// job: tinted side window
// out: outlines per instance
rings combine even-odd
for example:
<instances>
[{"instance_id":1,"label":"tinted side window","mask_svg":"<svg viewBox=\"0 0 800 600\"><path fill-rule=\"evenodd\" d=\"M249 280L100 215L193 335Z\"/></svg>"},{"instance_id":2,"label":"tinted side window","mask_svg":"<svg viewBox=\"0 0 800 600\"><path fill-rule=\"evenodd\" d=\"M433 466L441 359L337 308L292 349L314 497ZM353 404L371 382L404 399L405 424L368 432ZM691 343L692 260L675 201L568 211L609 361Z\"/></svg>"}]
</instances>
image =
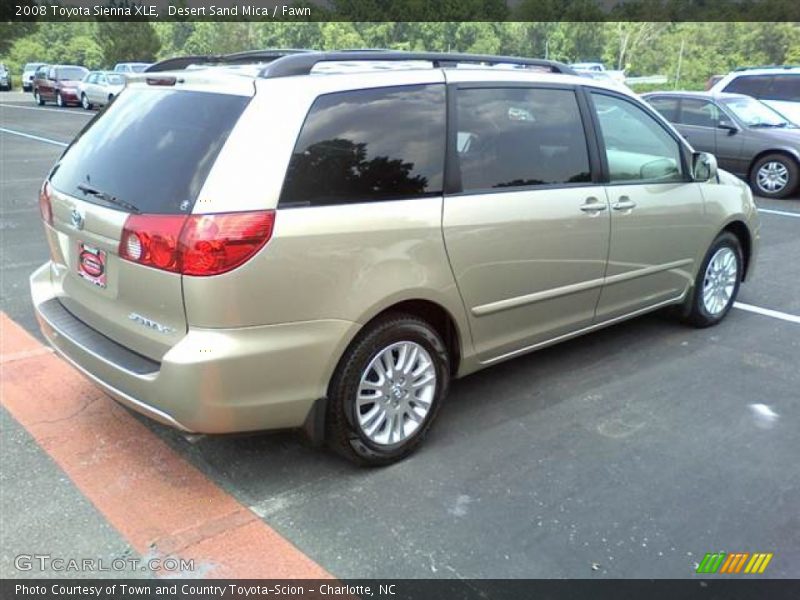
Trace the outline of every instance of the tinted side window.
<instances>
[{"instance_id":1,"label":"tinted side window","mask_svg":"<svg viewBox=\"0 0 800 600\"><path fill-rule=\"evenodd\" d=\"M575 94L573 90L512 88L494 89L459 89L457 97L457 143L463 191L474 191L510 187L587 182L591 180L587 144Z\"/></svg>"},{"instance_id":2,"label":"tinted side window","mask_svg":"<svg viewBox=\"0 0 800 600\"><path fill-rule=\"evenodd\" d=\"M292 154L280 200L281 205L319 205L364 202L422 196L442 193L445 146L445 85L437 84L359 90L323 95L316 100L307 117Z\"/></svg>"},{"instance_id":3,"label":"tinted side window","mask_svg":"<svg viewBox=\"0 0 800 600\"><path fill-rule=\"evenodd\" d=\"M661 98L648 98L647 100L649 104L661 114L664 118L673 123L677 121L678 113L678 99L665 97Z\"/></svg>"},{"instance_id":4,"label":"tinted side window","mask_svg":"<svg viewBox=\"0 0 800 600\"><path fill-rule=\"evenodd\" d=\"M623 99L593 92L592 95L600 123L609 169L611 182L632 181L642 181L665 182L682 180L681 153L679 144L655 119L633 103Z\"/></svg>"},{"instance_id":5,"label":"tinted side window","mask_svg":"<svg viewBox=\"0 0 800 600\"><path fill-rule=\"evenodd\" d=\"M681 102L681 107L679 123L686 125L712 128L716 127L718 119L718 110L715 105L708 101L696 99L683 98Z\"/></svg>"},{"instance_id":6,"label":"tinted side window","mask_svg":"<svg viewBox=\"0 0 800 600\"><path fill-rule=\"evenodd\" d=\"M727 85L724 91L731 93L739 93L755 97L760 98L766 90L770 82L771 76L741 76L736 78Z\"/></svg>"},{"instance_id":7,"label":"tinted side window","mask_svg":"<svg viewBox=\"0 0 800 600\"><path fill-rule=\"evenodd\" d=\"M800 75L790 75L778 75L774 77L771 85L764 95L762 99L770 100L800 102Z\"/></svg>"}]
</instances>

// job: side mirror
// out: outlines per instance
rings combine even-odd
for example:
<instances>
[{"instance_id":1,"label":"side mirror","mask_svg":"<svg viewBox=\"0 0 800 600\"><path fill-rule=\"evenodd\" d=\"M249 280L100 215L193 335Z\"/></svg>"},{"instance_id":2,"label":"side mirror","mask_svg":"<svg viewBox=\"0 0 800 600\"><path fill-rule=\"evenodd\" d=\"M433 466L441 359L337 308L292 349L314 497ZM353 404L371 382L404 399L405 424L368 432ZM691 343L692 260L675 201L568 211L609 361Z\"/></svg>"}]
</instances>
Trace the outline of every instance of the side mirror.
<instances>
[{"instance_id":1,"label":"side mirror","mask_svg":"<svg viewBox=\"0 0 800 600\"><path fill-rule=\"evenodd\" d=\"M729 135L733 135L737 133L740 129L736 124L729 120L725 119L719 121L718 126L719 129L727 130Z\"/></svg>"},{"instance_id":2,"label":"side mirror","mask_svg":"<svg viewBox=\"0 0 800 600\"><path fill-rule=\"evenodd\" d=\"M692 173L694 181L702 182L706 182L717 178L718 165L715 156L709 153L703 152L696 152L692 154Z\"/></svg>"}]
</instances>

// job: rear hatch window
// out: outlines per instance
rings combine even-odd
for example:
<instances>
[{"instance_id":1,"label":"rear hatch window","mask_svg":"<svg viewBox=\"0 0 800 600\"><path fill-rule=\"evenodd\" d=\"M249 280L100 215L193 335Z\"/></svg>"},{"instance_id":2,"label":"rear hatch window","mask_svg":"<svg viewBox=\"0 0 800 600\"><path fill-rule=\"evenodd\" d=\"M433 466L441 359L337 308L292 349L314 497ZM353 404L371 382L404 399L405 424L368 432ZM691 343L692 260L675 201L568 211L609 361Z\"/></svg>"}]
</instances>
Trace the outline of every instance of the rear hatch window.
<instances>
[{"instance_id":1,"label":"rear hatch window","mask_svg":"<svg viewBox=\"0 0 800 600\"><path fill-rule=\"evenodd\" d=\"M92 189L119 200L143 213L160 214L190 213L202 185L220 150L250 99L243 96L190 91L173 91L130 88L122 93L80 133L64 154L51 175L51 183L59 191L81 199L117 208L104 202L98 194L91 195L84 190Z\"/></svg>"}]
</instances>

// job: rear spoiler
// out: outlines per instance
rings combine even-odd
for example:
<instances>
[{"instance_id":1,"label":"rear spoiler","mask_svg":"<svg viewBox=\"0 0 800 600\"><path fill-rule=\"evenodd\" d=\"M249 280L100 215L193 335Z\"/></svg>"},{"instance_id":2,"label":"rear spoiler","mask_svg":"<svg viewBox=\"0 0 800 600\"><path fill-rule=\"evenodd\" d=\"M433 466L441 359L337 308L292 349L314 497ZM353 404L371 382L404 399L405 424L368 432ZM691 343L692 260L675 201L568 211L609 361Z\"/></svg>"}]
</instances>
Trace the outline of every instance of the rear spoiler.
<instances>
[{"instance_id":1,"label":"rear spoiler","mask_svg":"<svg viewBox=\"0 0 800 600\"><path fill-rule=\"evenodd\" d=\"M268 63L288 55L311 52L307 50L297 49L267 49L263 50L249 51L220 55L194 55L175 57L158 62L145 69L144 73L153 73L167 71L183 70L195 65L239 65Z\"/></svg>"}]
</instances>

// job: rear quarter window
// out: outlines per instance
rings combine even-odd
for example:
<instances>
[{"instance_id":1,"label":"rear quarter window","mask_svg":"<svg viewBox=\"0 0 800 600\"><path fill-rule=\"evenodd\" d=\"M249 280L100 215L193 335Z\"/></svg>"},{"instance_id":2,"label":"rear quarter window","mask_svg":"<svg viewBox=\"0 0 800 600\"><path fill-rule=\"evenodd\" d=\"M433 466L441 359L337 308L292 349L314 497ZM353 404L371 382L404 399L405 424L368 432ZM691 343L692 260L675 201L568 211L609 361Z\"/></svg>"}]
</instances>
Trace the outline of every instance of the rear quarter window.
<instances>
[{"instance_id":1,"label":"rear quarter window","mask_svg":"<svg viewBox=\"0 0 800 600\"><path fill-rule=\"evenodd\" d=\"M769 87L762 97L766 100L781 101L800 102L800 74L788 75L778 75L774 77Z\"/></svg>"},{"instance_id":2,"label":"rear quarter window","mask_svg":"<svg viewBox=\"0 0 800 600\"><path fill-rule=\"evenodd\" d=\"M670 97L653 97L647 98L647 102L659 113L667 120L674 123L678 120L678 111L679 99Z\"/></svg>"},{"instance_id":3,"label":"rear quarter window","mask_svg":"<svg viewBox=\"0 0 800 600\"><path fill-rule=\"evenodd\" d=\"M319 96L310 109L292 154L280 200L281 206L312 206L409 198L442 193L445 143L445 89L443 84L402 86L342 92Z\"/></svg>"},{"instance_id":4,"label":"rear quarter window","mask_svg":"<svg viewBox=\"0 0 800 600\"><path fill-rule=\"evenodd\" d=\"M724 91L730 93L738 93L760 98L762 97L770 82L772 76L741 76L736 78L725 87Z\"/></svg>"},{"instance_id":5,"label":"rear quarter window","mask_svg":"<svg viewBox=\"0 0 800 600\"><path fill-rule=\"evenodd\" d=\"M77 186L86 185L134 205L143 213L174 214L190 212L198 194L219 152L250 99L236 95L188 91L137 89L128 89L117 98L84 129L68 148L51 173L51 184L60 191L91 202L96 198L85 194Z\"/></svg>"}]
</instances>

